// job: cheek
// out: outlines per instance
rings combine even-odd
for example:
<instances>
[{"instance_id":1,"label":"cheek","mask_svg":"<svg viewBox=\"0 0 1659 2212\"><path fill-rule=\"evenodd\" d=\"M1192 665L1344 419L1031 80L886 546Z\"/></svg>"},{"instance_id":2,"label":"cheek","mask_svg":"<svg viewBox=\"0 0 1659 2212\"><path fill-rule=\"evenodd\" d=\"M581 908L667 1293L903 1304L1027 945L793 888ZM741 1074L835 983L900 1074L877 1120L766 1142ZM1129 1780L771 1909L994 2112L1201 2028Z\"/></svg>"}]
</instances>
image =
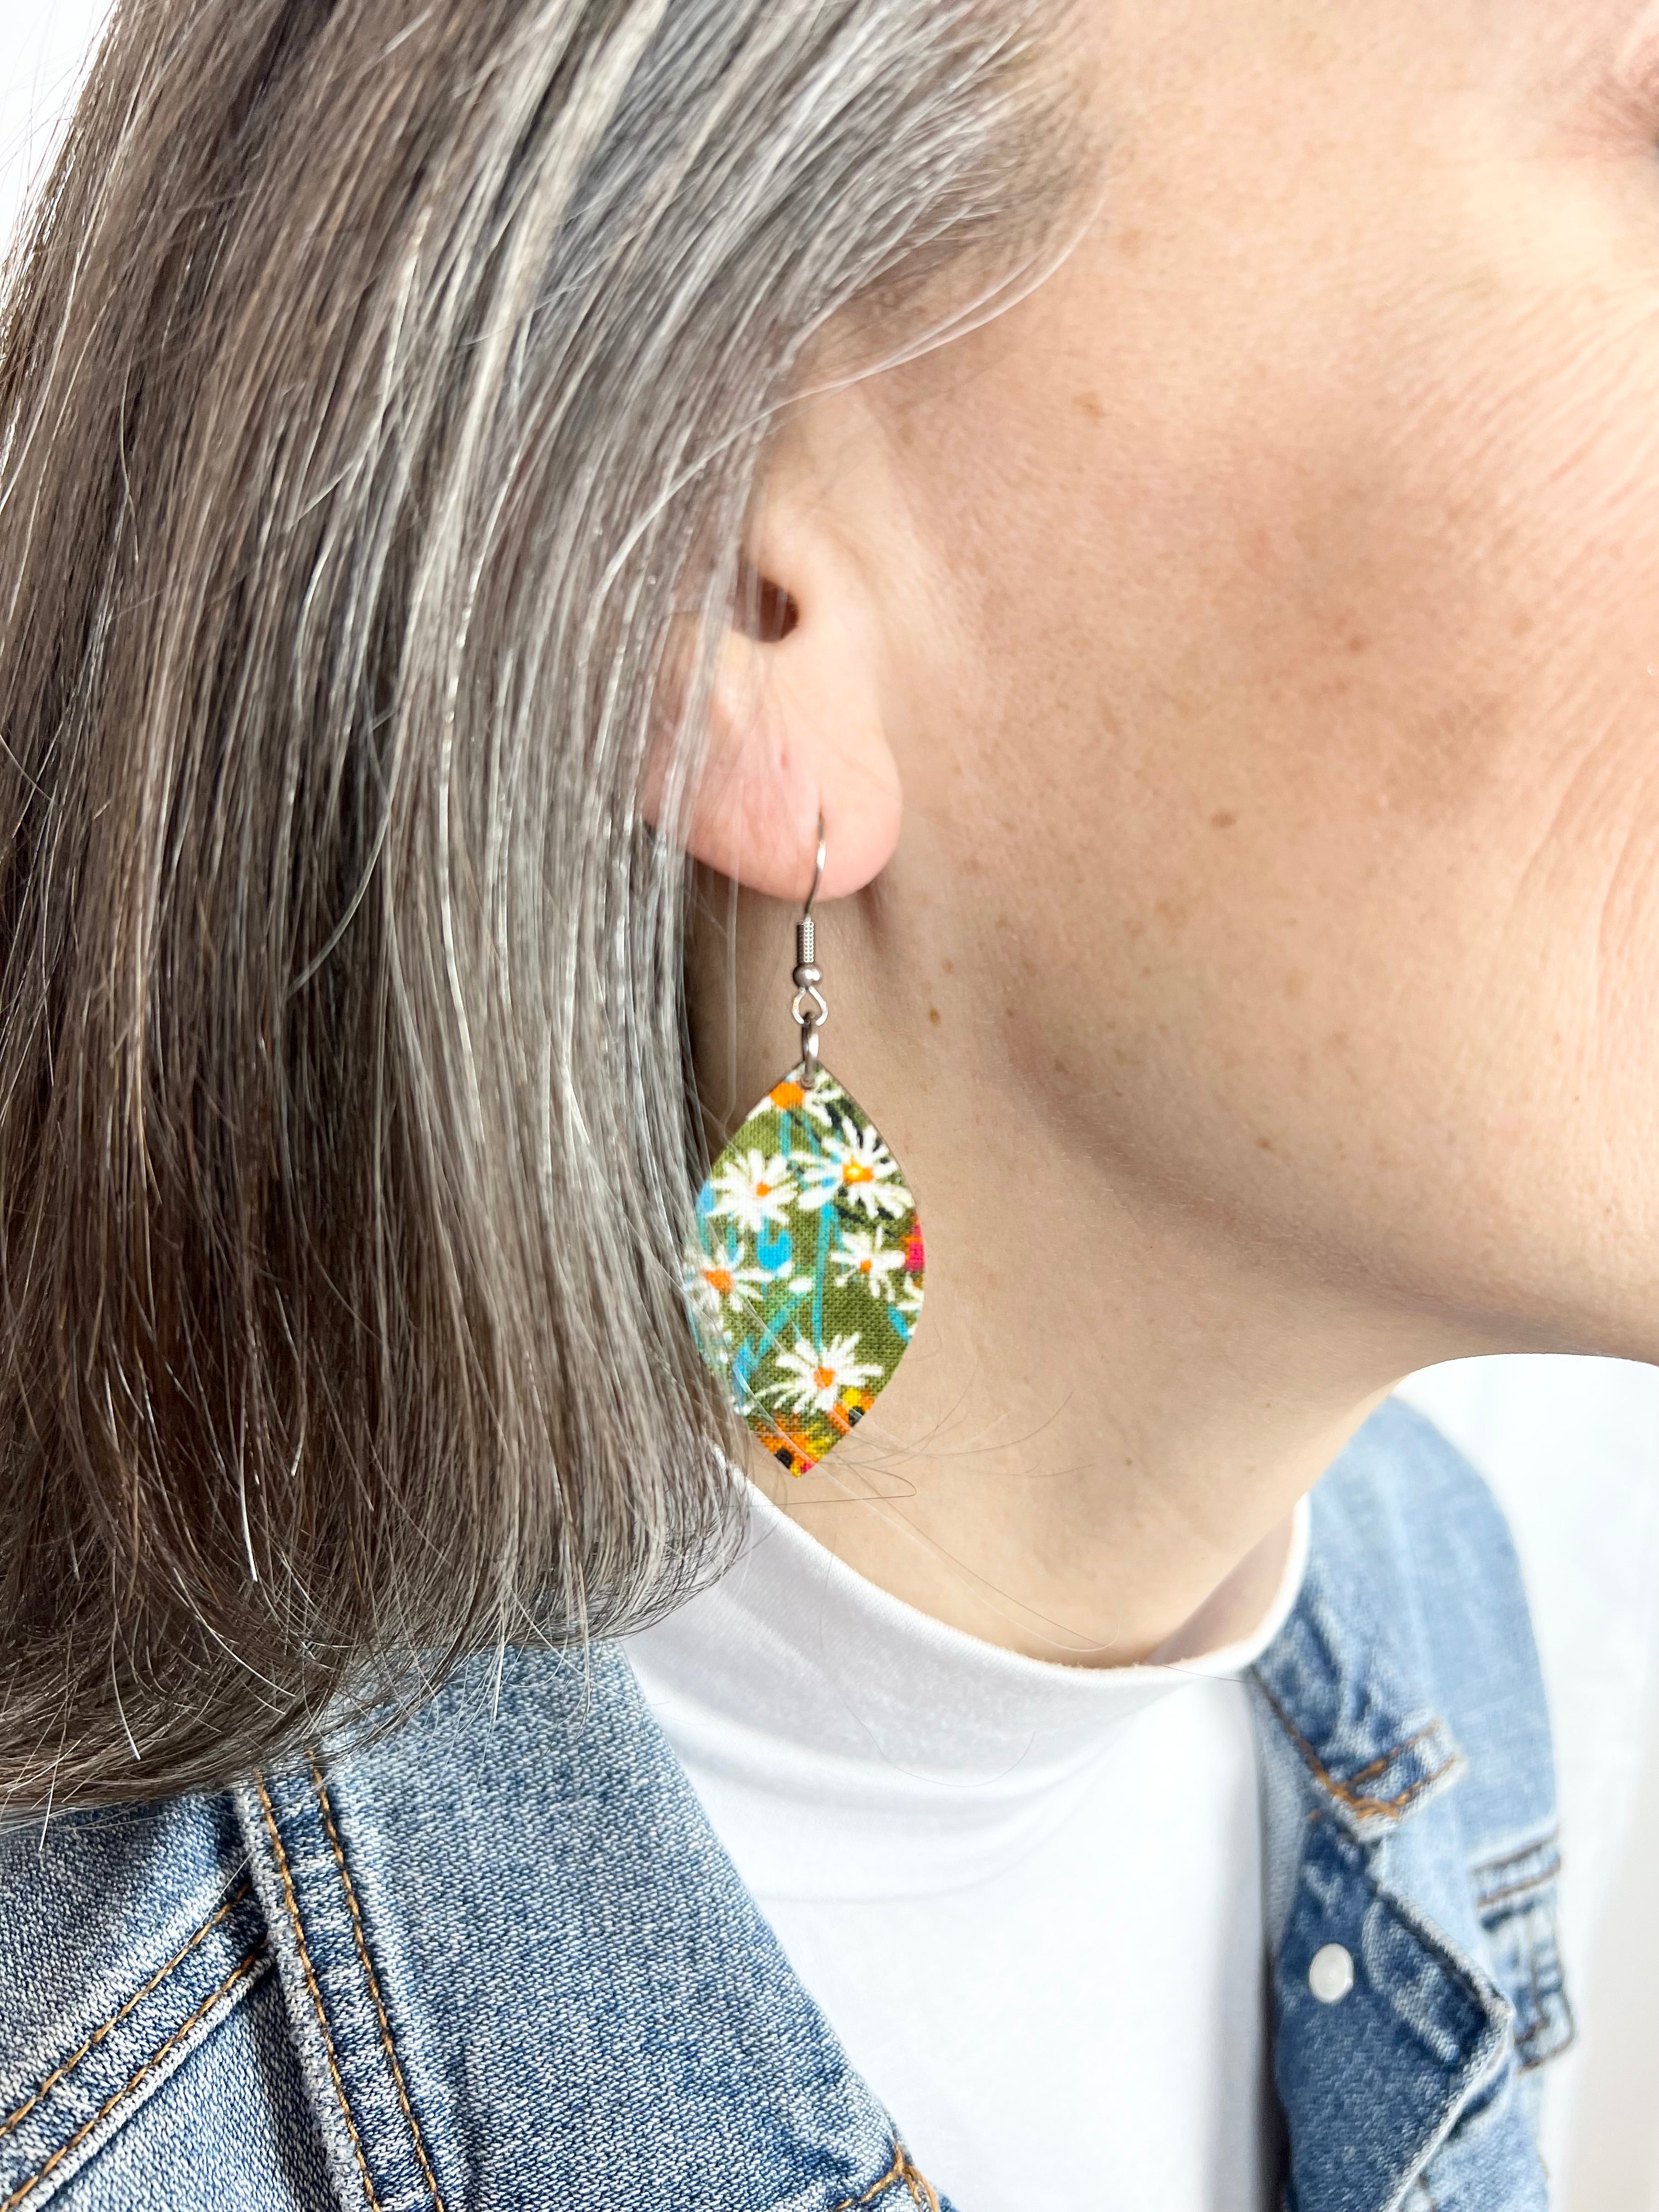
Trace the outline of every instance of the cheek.
<instances>
[{"instance_id":1,"label":"cheek","mask_svg":"<svg viewBox=\"0 0 1659 2212\"><path fill-rule=\"evenodd\" d=\"M1011 1053L1052 1077L1054 1109L1163 1176L1355 1261L1444 1288L1498 1244L1538 1284L1577 1262L1614 1208L1638 1272L1659 1245L1659 1176L1650 1163L1659 1069L1648 1012L1659 994L1659 329L1583 331L1566 301L1462 334L1414 384L1408 359L1334 381L1340 404L1260 383L1246 416L1182 425L1178 450L1160 453L1158 422L1141 424L1132 464L1101 471L1050 537L1074 551L1063 588L1002 617L1001 684L967 748L981 812L964 853L997 853L997 923L978 955L1000 983Z\"/></svg>"},{"instance_id":2,"label":"cheek","mask_svg":"<svg viewBox=\"0 0 1659 2212\"><path fill-rule=\"evenodd\" d=\"M1262 531L1214 640L1216 665L1227 672L1193 723L1194 761L1213 784L1237 776L1239 826L1255 815L1246 864L1232 871L1222 933L1250 932L1252 885L1270 887L1306 948L1301 964L1328 995L1389 1006L1406 999L1421 1026L1388 1042L1439 1048L1504 1091L1537 1094L1565 1043L1579 1077L1595 1070L1610 1106L1653 1074L1645 1038L1632 1038L1622 1012L1659 985L1659 328L1576 332L1565 301L1559 317L1502 321L1419 389L1395 365L1386 398L1362 420L1362 464L1281 488L1291 557Z\"/></svg>"}]
</instances>

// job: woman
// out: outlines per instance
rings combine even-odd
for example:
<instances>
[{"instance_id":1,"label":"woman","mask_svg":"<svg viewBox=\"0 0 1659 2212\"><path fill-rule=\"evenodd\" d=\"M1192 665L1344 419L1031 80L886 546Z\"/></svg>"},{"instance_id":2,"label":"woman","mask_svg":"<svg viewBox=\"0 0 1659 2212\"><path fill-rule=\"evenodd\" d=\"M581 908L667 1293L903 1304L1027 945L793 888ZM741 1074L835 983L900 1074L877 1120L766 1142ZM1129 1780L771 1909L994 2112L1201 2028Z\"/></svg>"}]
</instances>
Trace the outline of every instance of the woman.
<instances>
[{"instance_id":1,"label":"woman","mask_svg":"<svg viewBox=\"0 0 1659 2212\"><path fill-rule=\"evenodd\" d=\"M1548 2201L1534 2123L1571 2019L1554 1959L1551 1752L1524 1604L1503 1525L1468 1468L1386 1393L1425 1363L1516 1346L1655 1357L1653 604L1659 549L1644 465L1659 432L1659 28L1636 0L1152 1L1133 10L1025 0L123 0L13 278L3 347L4 987L0 1000L6 1477L3 2205L1075 2207L1495 2212ZM883 1306L882 1358L799 1300L797 1395L746 1384L712 1298L790 1285L710 1223L786 1227L761 1134L808 1121L823 1004L834 1083L807 1153L857 1146L870 1200L837 1200L835 1288Z\"/></svg>"}]
</instances>

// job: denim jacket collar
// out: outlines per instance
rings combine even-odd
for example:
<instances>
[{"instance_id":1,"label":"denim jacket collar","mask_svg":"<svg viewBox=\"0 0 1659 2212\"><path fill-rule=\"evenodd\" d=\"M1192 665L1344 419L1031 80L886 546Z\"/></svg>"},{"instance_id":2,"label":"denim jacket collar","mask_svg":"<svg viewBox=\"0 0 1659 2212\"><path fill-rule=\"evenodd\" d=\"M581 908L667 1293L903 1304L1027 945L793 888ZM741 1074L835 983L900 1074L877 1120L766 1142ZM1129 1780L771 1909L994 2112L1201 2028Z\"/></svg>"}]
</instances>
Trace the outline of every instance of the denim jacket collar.
<instances>
[{"instance_id":1,"label":"denim jacket collar","mask_svg":"<svg viewBox=\"0 0 1659 2212\"><path fill-rule=\"evenodd\" d=\"M1517 1996L1527 2004L1527 2063L1552 2055L1572 2033L1553 1943L1553 1811L1545 1750L1545 1784L1509 1802L1519 1827L1492 1839L1467 1834L1458 1803L1469 1761L1365 1568L1377 1556L1373 1528L1357 1547L1334 1498L1316 1493L1315 1538L1303 1591L1283 1631L1252 1670L1265 1774L1275 2082L1288 2127L1286 2204L1297 2212L1386 2212L1402 2205L1437 2212L1541 2212L1548 2199L1517 2047ZM1316 1995L1316 1956L1338 1946L1336 1988L1351 1971L1351 1985L1332 2002ZM1495 1930L1523 1939L1507 1992L1494 1977ZM1538 1923L1510 1929L1507 1907L1518 1900Z\"/></svg>"},{"instance_id":2,"label":"denim jacket collar","mask_svg":"<svg viewBox=\"0 0 1659 2212\"><path fill-rule=\"evenodd\" d=\"M540 1652L489 1656L461 1669L410 1723L376 1743L327 1748L215 1796L52 1822L50 1835L0 1838L0 2014L19 2031L0 2068L0 2195L31 2212L64 2189L104 2204L165 2202L177 2212L313 2212L324 2200L378 2212L612 2212L617 2204L740 2212L924 2212L936 2202L874 2091L855 2074L735 1874L615 1647L586 1659ZM1285 2122L1285 2212L1540 2212L1547 2198L1531 2127L1540 2064L1571 2037L1553 1940L1553 1790L1547 1716L1519 1577L1501 1518L1473 1471L1418 1417L1393 1407L1373 1417L1314 1493L1310 1565L1298 1604L1254 1675L1264 1796L1276 2082ZM1039 2142L1030 2161L1032 2212L1048 2202Z\"/></svg>"},{"instance_id":3,"label":"denim jacket collar","mask_svg":"<svg viewBox=\"0 0 1659 2212\"><path fill-rule=\"evenodd\" d=\"M496 1721L487 1725L478 1683L456 1685L415 1723L416 1741L272 1777L243 1794L244 1826L342 2185L368 2168L386 2203L696 2202L879 2211L933 2201L877 2096L854 2072L729 1866L617 1652L597 1652L590 1674L554 1658L522 1656L509 1668ZM1276 2081L1288 2129L1285 2204L1296 2212L1382 2212L1401 2204L1446 2212L1521 2212L1546 2200L1516 2076L1514 2007L1486 1969L1456 1824L1443 1819L1464 1762L1455 1741L1343 1558L1343 1529L1325 1516L1297 1607L1254 1673L1267 1786ZM1337 2003L1322 2002L1309 1984L1314 1954L1337 1944L1352 1962L1352 1985ZM502 2001L541 1986L552 2000Z\"/></svg>"}]
</instances>

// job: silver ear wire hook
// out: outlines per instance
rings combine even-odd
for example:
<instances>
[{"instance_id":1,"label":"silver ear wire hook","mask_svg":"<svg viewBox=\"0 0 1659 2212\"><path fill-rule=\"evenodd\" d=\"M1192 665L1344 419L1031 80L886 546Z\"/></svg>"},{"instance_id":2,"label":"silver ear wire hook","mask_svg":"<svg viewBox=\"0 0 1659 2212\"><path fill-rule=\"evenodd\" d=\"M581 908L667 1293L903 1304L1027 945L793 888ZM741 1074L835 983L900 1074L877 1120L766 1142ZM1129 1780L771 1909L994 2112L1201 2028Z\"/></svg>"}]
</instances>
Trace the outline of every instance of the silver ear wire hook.
<instances>
[{"instance_id":1,"label":"silver ear wire hook","mask_svg":"<svg viewBox=\"0 0 1659 2212\"><path fill-rule=\"evenodd\" d=\"M822 971L816 963L813 908L823 875L826 854L823 818L819 813L814 877L800 917L796 925L796 961L792 977L796 987L791 1012L801 1029L803 1072L808 1088L816 1081L819 1067L818 1036L821 1026L827 1020L829 1009L821 992Z\"/></svg>"}]
</instances>

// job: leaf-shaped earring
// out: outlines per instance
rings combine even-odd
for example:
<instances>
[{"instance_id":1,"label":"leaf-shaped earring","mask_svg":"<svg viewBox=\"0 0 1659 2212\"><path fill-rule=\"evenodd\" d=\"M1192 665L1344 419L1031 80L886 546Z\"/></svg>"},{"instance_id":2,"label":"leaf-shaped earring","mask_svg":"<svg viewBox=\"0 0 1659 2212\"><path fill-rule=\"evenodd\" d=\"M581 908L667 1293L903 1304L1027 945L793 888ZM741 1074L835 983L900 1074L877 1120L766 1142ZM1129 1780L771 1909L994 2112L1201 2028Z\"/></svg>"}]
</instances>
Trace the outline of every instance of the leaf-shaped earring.
<instances>
[{"instance_id":1,"label":"leaf-shaped earring","mask_svg":"<svg viewBox=\"0 0 1659 2212\"><path fill-rule=\"evenodd\" d=\"M801 1029L802 1060L762 1098L718 1156L696 1200L696 1236L687 1254L687 1293L698 1344L708 1364L726 1379L741 1418L791 1474L805 1474L848 1433L890 1379L913 1334L923 1303L924 1246L915 1201L897 1162L862 1109L819 1063L818 1036L828 1013L815 955L814 902L823 877L826 848L820 818L813 883L797 927L793 1014Z\"/></svg>"}]
</instances>

